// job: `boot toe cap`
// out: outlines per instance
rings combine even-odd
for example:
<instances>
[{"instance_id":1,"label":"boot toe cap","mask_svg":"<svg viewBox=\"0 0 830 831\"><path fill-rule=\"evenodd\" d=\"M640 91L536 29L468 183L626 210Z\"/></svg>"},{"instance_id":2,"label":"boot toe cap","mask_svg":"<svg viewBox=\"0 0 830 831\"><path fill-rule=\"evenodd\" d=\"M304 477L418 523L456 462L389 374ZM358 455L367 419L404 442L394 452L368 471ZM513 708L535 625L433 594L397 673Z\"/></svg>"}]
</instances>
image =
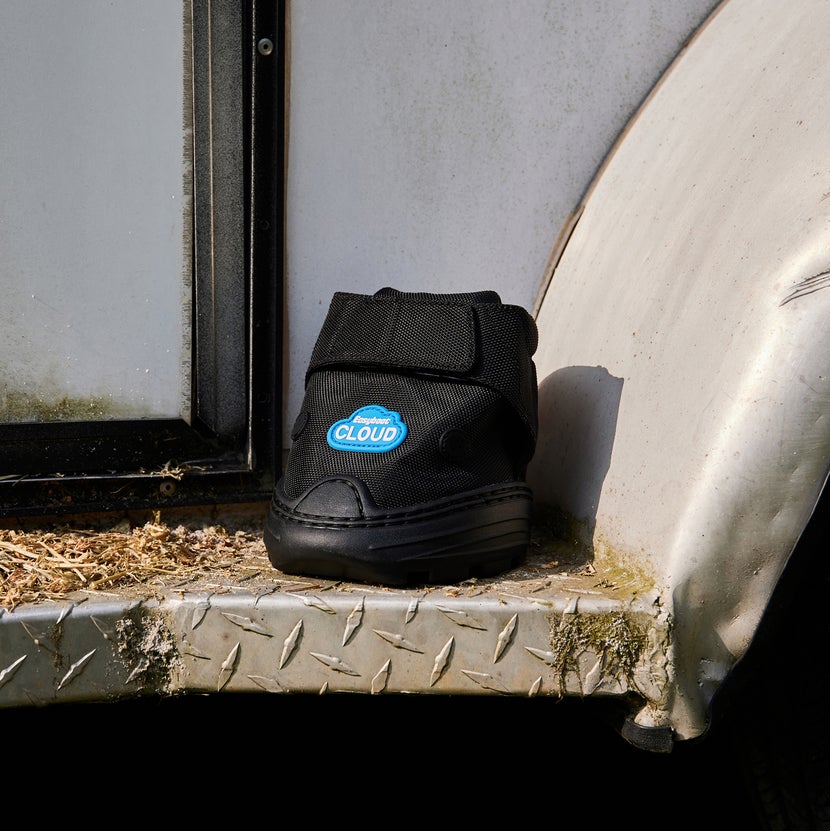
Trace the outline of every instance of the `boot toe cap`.
<instances>
[{"instance_id":1,"label":"boot toe cap","mask_svg":"<svg viewBox=\"0 0 830 831\"><path fill-rule=\"evenodd\" d=\"M300 500L295 507L295 511L308 515L348 519L359 519L365 516L363 500L358 490L352 482L342 479L323 480L314 485Z\"/></svg>"}]
</instances>

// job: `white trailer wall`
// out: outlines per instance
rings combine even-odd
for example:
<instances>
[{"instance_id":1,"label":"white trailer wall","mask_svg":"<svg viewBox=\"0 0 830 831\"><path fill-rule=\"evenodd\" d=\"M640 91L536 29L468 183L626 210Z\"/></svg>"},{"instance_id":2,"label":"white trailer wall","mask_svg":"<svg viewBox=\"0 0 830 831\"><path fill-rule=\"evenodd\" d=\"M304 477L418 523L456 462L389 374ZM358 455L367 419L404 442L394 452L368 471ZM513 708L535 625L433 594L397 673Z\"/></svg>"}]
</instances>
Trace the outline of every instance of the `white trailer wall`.
<instances>
[{"instance_id":1,"label":"white trailer wall","mask_svg":"<svg viewBox=\"0 0 830 831\"><path fill-rule=\"evenodd\" d=\"M288 392L285 425L290 428L301 401L304 369L334 290L371 293L387 284L405 290L447 292L494 288L505 301L532 309L555 240L618 134L674 56L717 3L711 0L422 0L291 0L288 38L290 62L287 211Z\"/></svg>"}]
</instances>

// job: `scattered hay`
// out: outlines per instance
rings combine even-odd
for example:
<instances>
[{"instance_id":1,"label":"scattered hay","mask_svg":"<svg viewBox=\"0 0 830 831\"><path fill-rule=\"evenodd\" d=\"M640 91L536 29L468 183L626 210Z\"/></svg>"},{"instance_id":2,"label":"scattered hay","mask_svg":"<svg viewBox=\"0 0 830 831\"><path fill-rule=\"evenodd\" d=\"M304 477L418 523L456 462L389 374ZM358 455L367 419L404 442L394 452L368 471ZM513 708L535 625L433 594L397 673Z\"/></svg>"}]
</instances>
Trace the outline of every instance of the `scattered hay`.
<instances>
[{"instance_id":1,"label":"scattered hay","mask_svg":"<svg viewBox=\"0 0 830 831\"><path fill-rule=\"evenodd\" d=\"M126 520L108 529L78 529L59 527L49 530L0 529L0 606L12 611L19 604L59 599L77 590L115 590L126 586L143 584L155 577L166 580L195 578L216 570L232 568L254 549L262 549L261 536L244 530L229 532L223 527L214 525L196 528L183 526L169 527L156 516L153 521L134 527Z\"/></svg>"}]
</instances>

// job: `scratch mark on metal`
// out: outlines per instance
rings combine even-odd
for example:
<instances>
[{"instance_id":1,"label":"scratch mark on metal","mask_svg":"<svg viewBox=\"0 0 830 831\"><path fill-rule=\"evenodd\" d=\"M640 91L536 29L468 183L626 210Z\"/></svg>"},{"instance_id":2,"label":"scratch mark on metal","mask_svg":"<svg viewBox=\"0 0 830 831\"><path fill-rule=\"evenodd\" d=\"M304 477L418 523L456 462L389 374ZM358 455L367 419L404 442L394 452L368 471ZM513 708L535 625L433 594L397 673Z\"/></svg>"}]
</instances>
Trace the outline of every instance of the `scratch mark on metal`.
<instances>
[{"instance_id":1,"label":"scratch mark on metal","mask_svg":"<svg viewBox=\"0 0 830 831\"><path fill-rule=\"evenodd\" d=\"M799 282L791 292L780 301L779 306L783 306L793 300L807 295L822 289L830 287L830 269L813 276L805 279Z\"/></svg>"}]
</instances>

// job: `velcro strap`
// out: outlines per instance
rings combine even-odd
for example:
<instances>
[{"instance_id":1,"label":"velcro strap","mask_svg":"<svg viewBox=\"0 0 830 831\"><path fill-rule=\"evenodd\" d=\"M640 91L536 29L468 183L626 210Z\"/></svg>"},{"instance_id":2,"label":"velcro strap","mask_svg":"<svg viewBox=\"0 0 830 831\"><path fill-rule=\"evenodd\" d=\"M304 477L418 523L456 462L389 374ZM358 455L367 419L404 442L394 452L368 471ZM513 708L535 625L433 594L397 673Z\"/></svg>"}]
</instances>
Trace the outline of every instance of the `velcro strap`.
<instances>
[{"instance_id":1,"label":"velcro strap","mask_svg":"<svg viewBox=\"0 0 830 831\"><path fill-rule=\"evenodd\" d=\"M465 379L497 391L514 409L526 426L532 447L537 431L537 403L536 371L531 357L537 348L538 335L534 321L523 307L495 302L465 302L446 295L433 295L436 300L401 294L372 296L338 292L334 296L310 359L306 379L315 371L328 368L353 369L364 368L430 372Z\"/></svg>"},{"instance_id":2,"label":"velcro strap","mask_svg":"<svg viewBox=\"0 0 830 831\"><path fill-rule=\"evenodd\" d=\"M338 292L334 296L313 352L308 369L309 374L326 366L350 364L401 370L444 372L463 375L473 367L476 357L475 321L472 309L469 304L438 302L409 301L404 299L375 297Z\"/></svg>"}]
</instances>

